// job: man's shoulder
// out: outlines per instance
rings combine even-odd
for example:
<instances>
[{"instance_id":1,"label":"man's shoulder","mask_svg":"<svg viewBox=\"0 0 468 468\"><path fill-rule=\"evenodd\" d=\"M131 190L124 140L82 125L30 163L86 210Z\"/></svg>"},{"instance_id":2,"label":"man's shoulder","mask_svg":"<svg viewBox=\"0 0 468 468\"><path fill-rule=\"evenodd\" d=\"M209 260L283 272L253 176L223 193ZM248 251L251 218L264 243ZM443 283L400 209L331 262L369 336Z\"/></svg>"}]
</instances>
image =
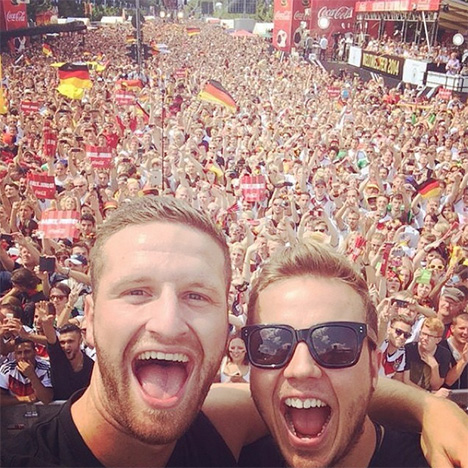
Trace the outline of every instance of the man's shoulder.
<instances>
[{"instance_id":1,"label":"man's shoulder","mask_svg":"<svg viewBox=\"0 0 468 468\"><path fill-rule=\"evenodd\" d=\"M436 349L435 356L436 360L440 361L444 361L450 362L452 359L452 353L448 347L442 346L439 344Z\"/></svg>"},{"instance_id":2,"label":"man's shoulder","mask_svg":"<svg viewBox=\"0 0 468 468\"><path fill-rule=\"evenodd\" d=\"M16 360L9 360L1 365L0 368L0 374L7 375L15 369L17 364Z\"/></svg>"},{"instance_id":3,"label":"man's shoulder","mask_svg":"<svg viewBox=\"0 0 468 468\"><path fill-rule=\"evenodd\" d=\"M376 425L376 430L380 436L380 442L369 464L370 468L391 467L428 467L429 465L424 457L420 444L420 435L416 433L401 432L387 427Z\"/></svg>"},{"instance_id":4,"label":"man's shoulder","mask_svg":"<svg viewBox=\"0 0 468 468\"><path fill-rule=\"evenodd\" d=\"M36 369L39 370L49 370L50 368L50 362L47 360L40 357L36 357Z\"/></svg>"}]
</instances>

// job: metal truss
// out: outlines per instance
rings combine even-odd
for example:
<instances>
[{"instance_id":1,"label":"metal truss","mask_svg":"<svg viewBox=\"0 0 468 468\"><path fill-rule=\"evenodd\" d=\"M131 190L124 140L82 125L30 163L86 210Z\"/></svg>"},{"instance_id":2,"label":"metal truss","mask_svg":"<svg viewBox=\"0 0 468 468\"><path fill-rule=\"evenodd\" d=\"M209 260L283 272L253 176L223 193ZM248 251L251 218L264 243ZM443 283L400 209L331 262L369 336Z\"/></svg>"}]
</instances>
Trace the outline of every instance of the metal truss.
<instances>
[{"instance_id":1,"label":"metal truss","mask_svg":"<svg viewBox=\"0 0 468 468\"><path fill-rule=\"evenodd\" d=\"M422 21L423 17L421 12L368 12L364 13L356 13L356 21L363 20L373 20L396 21L404 21L415 22ZM426 13L426 22L433 22L437 21L437 13Z\"/></svg>"}]
</instances>

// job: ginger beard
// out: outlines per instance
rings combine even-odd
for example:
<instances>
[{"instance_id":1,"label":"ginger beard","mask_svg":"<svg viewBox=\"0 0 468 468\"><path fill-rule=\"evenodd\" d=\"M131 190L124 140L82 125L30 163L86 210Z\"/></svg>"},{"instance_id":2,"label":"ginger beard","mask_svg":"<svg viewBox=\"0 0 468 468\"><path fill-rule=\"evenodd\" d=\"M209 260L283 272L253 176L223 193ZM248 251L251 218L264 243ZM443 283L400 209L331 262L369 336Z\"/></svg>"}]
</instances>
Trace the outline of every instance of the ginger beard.
<instances>
[{"instance_id":1,"label":"ginger beard","mask_svg":"<svg viewBox=\"0 0 468 468\"><path fill-rule=\"evenodd\" d=\"M171 370L179 375L173 378L178 379L185 379L194 378L193 374L197 375L195 381L185 383L198 388L191 390L191 395L185 395L184 401L175 408L171 408L166 410L136 407L133 403L134 393L131 389L130 380L135 377L131 377L124 366L120 367L106 352L104 347L100 347L99 338L95 336L96 351L98 358L95 365L97 374L102 380L101 384L103 389L101 401L105 410L114 421L133 437L146 444L166 444L174 442L186 432L200 410L220 365L222 357L222 350L219 354L219 358L210 362L203 362L202 366L196 366L188 376L189 366L185 363L177 364L173 362L166 364L160 362L150 366L174 366L179 368ZM196 349L201 350L200 343ZM126 349L124 356L129 354Z\"/></svg>"},{"instance_id":2,"label":"ginger beard","mask_svg":"<svg viewBox=\"0 0 468 468\"><path fill-rule=\"evenodd\" d=\"M159 444L174 443L187 429L197 415L218 369L225 348L227 335L227 305L224 256L221 250L209 236L191 228L176 224L155 222L126 228L113 235L105 245L106 266L101 276L101 283L87 305L88 332L96 348L97 358L90 387L100 414L108 424L144 443Z\"/></svg>"}]
</instances>

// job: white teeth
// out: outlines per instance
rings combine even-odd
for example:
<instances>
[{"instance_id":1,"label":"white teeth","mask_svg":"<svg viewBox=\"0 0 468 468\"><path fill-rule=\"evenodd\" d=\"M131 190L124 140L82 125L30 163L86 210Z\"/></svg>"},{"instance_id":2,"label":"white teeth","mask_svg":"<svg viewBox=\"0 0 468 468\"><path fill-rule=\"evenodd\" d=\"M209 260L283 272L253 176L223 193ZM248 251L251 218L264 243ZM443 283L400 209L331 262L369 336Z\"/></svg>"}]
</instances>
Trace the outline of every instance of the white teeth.
<instances>
[{"instance_id":1,"label":"white teeth","mask_svg":"<svg viewBox=\"0 0 468 468\"><path fill-rule=\"evenodd\" d=\"M285 401L286 406L301 409L317 408L322 407L328 406L326 403L318 399L314 398L301 399L297 398L287 398Z\"/></svg>"},{"instance_id":2,"label":"white teeth","mask_svg":"<svg viewBox=\"0 0 468 468\"><path fill-rule=\"evenodd\" d=\"M180 353L166 353L154 351L146 351L141 354L138 359L141 360L149 360L153 359L168 361L179 362L186 363L189 359L187 355Z\"/></svg>"}]
</instances>

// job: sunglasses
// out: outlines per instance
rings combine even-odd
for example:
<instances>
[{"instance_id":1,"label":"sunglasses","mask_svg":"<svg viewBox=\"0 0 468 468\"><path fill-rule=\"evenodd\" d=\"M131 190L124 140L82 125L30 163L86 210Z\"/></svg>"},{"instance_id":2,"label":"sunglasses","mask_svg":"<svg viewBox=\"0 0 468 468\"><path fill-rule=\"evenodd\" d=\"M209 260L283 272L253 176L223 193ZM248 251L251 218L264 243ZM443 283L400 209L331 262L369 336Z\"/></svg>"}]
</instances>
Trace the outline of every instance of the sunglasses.
<instances>
[{"instance_id":1,"label":"sunglasses","mask_svg":"<svg viewBox=\"0 0 468 468\"><path fill-rule=\"evenodd\" d=\"M395 334L399 337L404 336L404 337L407 341L412 335L411 333L407 332L404 331L398 328L392 327L395 332Z\"/></svg>"},{"instance_id":2,"label":"sunglasses","mask_svg":"<svg viewBox=\"0 0 468 468\"><path fill-rule=\"evenodd\" d=\"M252 365L259 368L277 369L286 366L291 359L297 345L301 340L307 344L310 354L319 365L325 368L344 368L353 366L358 362L362 348L363 342L367 335L367 327L365 323L351 322L326 322L306 329L298 330L286 325L250 325L242 328L242 337L246 345L248 358Z\"/></svg>"},{"instance_id":3,"label":"sunglasses","mask_svg":"<svg viewBox=\"0 0 468 468\"><path fill-rule=\"evenodd\" d=\"M50 298L51 302L53 300L61 300L67 297L66 295L51 295Z\"/></svg>"},{"instance_id":4,"label":"sunglasses","mask_svg":"<svg viewBox=\"0 0 468 468\"><path fill-rule=\"evenodd\" d=\"M436 264L438 265L429 265L428 268L430 270L444 270L444 265Z\"/></svg>"}]
</instances>

